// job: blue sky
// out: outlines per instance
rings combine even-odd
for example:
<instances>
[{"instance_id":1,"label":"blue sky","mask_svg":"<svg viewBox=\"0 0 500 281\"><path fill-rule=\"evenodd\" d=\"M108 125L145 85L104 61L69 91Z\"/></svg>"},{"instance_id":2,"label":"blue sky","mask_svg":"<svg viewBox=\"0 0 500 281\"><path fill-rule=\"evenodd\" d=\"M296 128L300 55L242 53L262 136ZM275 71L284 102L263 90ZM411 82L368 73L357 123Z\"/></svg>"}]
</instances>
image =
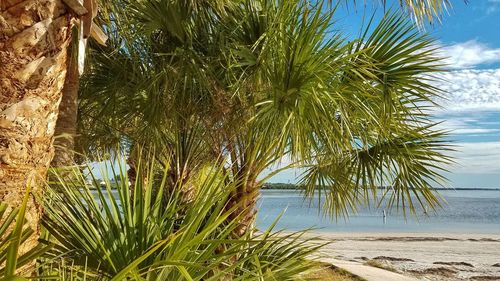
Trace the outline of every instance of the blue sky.
<instances>
[{"instance_id":1,"label":"blue sky","mask_svg":"<svg viewBox=\"0 0 500 281\"><path fill-rule=\"evenodd\" d=\"M440 101L444 108L436 113L436 119L444 121L441 127L452 130L451 138L459 151L454 154L458 163L449 168L451 172L448 176L453 187L500 187L500 0L470 0L468 4L460 0L452 0L453 7L449 9L449 14L443 16L441 23L426 27L426 31L439 41L444 56L448 57L449 72L442 75L447 82L439 83L440 87L448 92L446 101ZM382 8L374 8L370 3L366 9L361 6L366 1L358 1L358 8L350 7L348 13L345 7L340 7L337 12L338 28L354 36L360 32L364 10L369 16L375 9L377 15L382 15ZM276 176L271 180L275 182L294 182L295 173L291 171Z\"/></svg>"}]
</instances>

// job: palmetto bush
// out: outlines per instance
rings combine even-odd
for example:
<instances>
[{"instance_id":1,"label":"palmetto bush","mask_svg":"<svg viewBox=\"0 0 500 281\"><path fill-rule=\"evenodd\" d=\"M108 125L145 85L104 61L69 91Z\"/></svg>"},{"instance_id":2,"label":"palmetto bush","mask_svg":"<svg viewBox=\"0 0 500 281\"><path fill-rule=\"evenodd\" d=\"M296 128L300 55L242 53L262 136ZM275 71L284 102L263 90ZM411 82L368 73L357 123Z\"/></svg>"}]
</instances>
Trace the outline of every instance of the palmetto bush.
<instances>
[{"instance_id":1,"label":"palmetto bush","mask_svg":"<svg viewBox=\"0 0 500 281\"><path fill-rule=\"evenodd\" d=\"M40 244L28 250L23 249L22 245L30 236L34 234L34 230L25 224L25 216L28 199L30 195L30 188L28 188L25 194L21 205L17 208L12 208L5 202L0 202L0 280L15 280L19 281L26 280L18 275L26 275L35 265L35 259L48 250L51 246L50 244L46 246Z\"/></svg>"},{"instance_id":2,"label":"palmetto bush","mask_svg":"<svg viewBox=\"0 0 500 281\"><path fill-rule=\"evenodd\" d=\"M160 167L154 160L148 159L147 164L142 166L135 182L130 185L123 166L119 164L108 166L109 174L103 169L105 185L103 189L92 189L86 182L86 178L82 172L76 170L70 180L61 179L48 187L45 199L45 217L42 223L51 234L56 245L51 254L66 259L66 271L70 268L74 270L85 268L86 274L102 280L295 280L307 278L307 272L314 267L314 262L307 258L320 246L307 244L308 239L299 239L301 233L284 235L272 233L270 229L259 234L248 233L245 237L234 237L232 234L239 216L228 218L233 210L227 204L236 184L227 178L221 168L205 168L202 174L189 182L196 189L188 203L180 194L181 186L172 191L165 188L169 167Z\"/></svg>"}]
</instances>

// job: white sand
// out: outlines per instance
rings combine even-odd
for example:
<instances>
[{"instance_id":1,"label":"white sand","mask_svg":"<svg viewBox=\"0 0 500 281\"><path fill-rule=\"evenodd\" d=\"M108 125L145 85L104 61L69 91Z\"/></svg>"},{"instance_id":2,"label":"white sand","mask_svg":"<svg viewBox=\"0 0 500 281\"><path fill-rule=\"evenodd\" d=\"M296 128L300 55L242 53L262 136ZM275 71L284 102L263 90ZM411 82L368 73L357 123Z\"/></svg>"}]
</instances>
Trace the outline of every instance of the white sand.
<instances>
[{"instance_id":1,"label":"white sand","mask_svg":"<svg viewBox=\"0 0 500 281\"><path fill-rule=\"evenodd\" d=\"M364 263L368 259L379 257L376 261L393 268L406 275L417 277L423 280L500 280L500 266L492 266L500 262L500 234L446 234L380 233L314 233L326 241L332 241L333 243L325 247L322 252L326 261L331 258ZM455 263L463 262L468 264L435 264L436 262ZM406 261L393 259L410 259Z\"/></svg>"},{"instance_id":2,"label":"white sand","mask_svg":"<svg viewBox=\"0 0 500 281\"><path fill-rule=\"evenodd\" d=\"M373 281L414 281L418 279L398 273L396 273L386 270L375 267L369 266L356 261L350 261L333 259L329 258L329 259L324 258L323 261L334 265L350 272L366 280Z\"/></svg>"}]
</instances>

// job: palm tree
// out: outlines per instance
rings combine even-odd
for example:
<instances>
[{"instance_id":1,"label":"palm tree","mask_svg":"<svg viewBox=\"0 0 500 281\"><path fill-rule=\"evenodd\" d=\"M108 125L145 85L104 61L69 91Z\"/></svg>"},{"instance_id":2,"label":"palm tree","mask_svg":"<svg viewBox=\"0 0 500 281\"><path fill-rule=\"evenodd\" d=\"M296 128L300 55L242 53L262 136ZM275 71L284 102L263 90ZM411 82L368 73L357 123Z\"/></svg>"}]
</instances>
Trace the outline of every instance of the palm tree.
<instances>
[{"instance_id":1,"label":"palm tree","mask_svg":"<svg viewBox=\"0 0 500 281\"><path fill-rule=\"evenodd\" d=\"M0 77L0 200L19 207L27 186L32 185L34 194L38 192L38 181L44 178L54 153L52 145L55 125L57 120L62 91L67 71L68 50L72 35L71 29L79 17L83 35L90 32L89 27L95 14L88 11L94 1L87 1L83 4L77 1L44 0L40 1L29 0L23 1L15 0L0 2L0 62L1 68ZM35 201L35 196L30 196L27 205L26 218L29 226L38 234L41 208ZM28 249L36 242L37 236L35 235L23 245ZM93 33L97 32L94 26Z\"/></svg>"},{"instance_id":2,"label":"palm tree","mask_svg":"<svg viewBox=\"0 0 500 281\"><path fill-rule=\"evenodd\" d=\"M1 65L0 80L2 84L0 88L0 156L1 160L0 171L0 200L15 206L20 204L27 185L34 185L39 176L44 176L52 157L52 139L57 118L57 109L66 72L67 47L71 36L70 29L74 16L62 1L19 1L2 1L2 27L0 33L0 61ZM32 196L27 206L27 222L33 229L37 230L40 211Z\"/></svg>"},{"instance_id":3,"label":"palm tree","mask_svg":"<svg viewBox=\"0 0 500 281\"><path fill-rule=\"evenodd\" d=\"M69 49L69 54L67 62L67 73L62 91L62 97L59 106L59 111L54 133L55 137L54 142L54 157L51 162L51 166L56 167L62 167L74 165L74 144L76 135L78 104L78 97L80 74L78 70L77 59L77 51L76 53L73 45Z\"/></svg>"},{"instance_id":4,"label":"palm tree","mask_svg":"<svg viewBox=\"0 0 500 281\"><path fill-rule=\"evenodd\" d=\"M181 179L187 183L202 165L224 162L228 176L241 182L232 196L230 207L237 207L234 214L245 218L235 233L242 236L254 219L255 202L262 184L277 171L294 168L303 171L300 184L311 198L317 191L326 193L324 210L332 216L344 215L370 196L376 196L376 189L382 185L391 187L383 196L391 203L413 211L415 202L435 207L440 203L431 186L444 184L445 180L441 173L452 160L445 155L449 148L443 140L445 133L435 129L431 116L434 100L442 92L433 85L435 74L443 70L432 39L421 33L403 13L389 12L377 24L371 23L357 40L349 40L334 28L332 18L336 10L322 1L313 5L305 1L265 1L249 0L240 2L194 1L131 1L114 9L119 16L113 24L112 46L94 51L93 64L85 80L81 110L83 131L88 142L82 146L92 152L119 144L142 144L155 149L158 158L174 164L173 183ZM419 10L421 16L442 7L437 0L434 10ZM406 1L402 5L417 7L424 2ZM266 176L265 171L280 164L280 168ZM420 7L431 7L428 1Z\"/></svg>"},{"instance_id":5,"label":"palm tree","mask_svg":"<svg viewBox=\"0 0 500 281\"><path fill-rule=\"evenodd\" d=\"M237 233L242 233L253 218L253 205L260 186L265 179L259 178L263 171L288 156L295 166L308 168L303 181L311 195L317 182L330 190L327 206L332 213L354 205L360 191L367 192L381 182L393 183L396 200L406 203L411 191L432 203L437 203L429 188L431 179L440 179L436 162L448 161L441 152L441 132L434 132L425 112L414 105L427 100L440 91L432 88L428 74L438 70L431 50L415 55L415 50L431 45L423 36L413 34L408 22L400 18L388 17L382 26L370 45L326 37L332 10L324 14L300 1L273 3L265 1L152 1L132 3L124 9L131 12L115 19L108 31L118 39L128 38L97 56L102 58L89 77L98 78L99 70L107 70L100 63L108 59L114 74L120 69L129 71L110 80L109 74L91 82L88 89L99 85L122 90L99 91L117 96L87 98L83 111L92 107L80 124L101 124L88 132L95 142L87 147L100 148L114 142L145 143L152 147L162 146L157 157L176 163L171 182L188 181L204 164L227 161L227 175L236 179L245 179L231 199L247 219ZM37 179L44 177L53 155L52 144L66 72L71 30L77 16L88 17L87 10L74 0L9 0L0 2L0 200L19 205L28 184L37 192ZM448 1L405 1L400 2L421 21L424 15L437 16ZM27 204L27 223L37 231L40 207L31 195ZM112 130L111 138L94 137L107 130ZM24 243L24 252L35 244L33 238ZM399 43L395 50L386 48L393 42ZM117 111L99 110L104 104ZM305 41L314 42L311 49L304 45ZM109 103L95 104L106 97ZM385 103L381 103L380 93L384 93ZM397 40L402 31L405 39Z\"/></svg>"}]
</instances>

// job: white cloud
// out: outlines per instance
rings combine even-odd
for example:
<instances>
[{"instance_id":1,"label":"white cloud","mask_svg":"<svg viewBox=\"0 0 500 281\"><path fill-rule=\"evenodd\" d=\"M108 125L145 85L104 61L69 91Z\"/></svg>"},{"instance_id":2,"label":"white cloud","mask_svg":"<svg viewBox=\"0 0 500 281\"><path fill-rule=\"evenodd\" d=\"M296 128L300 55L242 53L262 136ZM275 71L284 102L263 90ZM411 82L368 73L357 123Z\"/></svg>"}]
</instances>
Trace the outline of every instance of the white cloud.
<instances>
[{"instance_id":1,"label":"white cloud","mask_svg":"<svg viewBox=\"0 0 500 281\"><path fill-rule=\"evenodd\" d=\"M452 132L452 133L457 134L483 134L499 132L500 130L500 129L495 129L477 128L460 128L458 129L454 129Z\"/></svg>"},{"instance_id":2,"label":"white cloud","mask_svg":"<svg viewBox=\"0 0 500 281\"><path fill-rule=\"evenodd\" d=\"M489 15L496 12L500 10L500 0L488 0L489 3L493 3L489 5L488 6L486 9L486 14Z\"/></svg>"},{"instance_id":3,"label":"white cloud","mask_svg":"<svg viewBox=\"0 0 500 281\"><path fill-rule=\"evenodd\" d=\"M458 69L471 68L478 65L495 63L500 61L500 48L491 48L484 44L475 40L470 40L465 42L446 46L442 47L441 51L443 56L448 58L444 61L453 69Z\"/></svg>"},{"instance_id":4,"label":"white cloud","mask_svg":"<svg viewBox=\"0 0 500 281\"><path fill-rule=\"evenodd\" d=\"M479 121L478 124L483 125L500 125L500 121Z\"/></svg>"},{"instance_id":5,"label":"white cloud","mask_svg":"<svg viewBox=\"0 0 500 281\"><path fill-rule=\"evenodd\" d=\"M460 112L459 115L455 114L450 114L438 119L435 121L441 122L436 127L436 129L440 129L450 131L451 134L456 135L467 135L467 137L471 137L478 136L483 137L487 136L497 138L500 134L500 127L496 128L487 128L483 126L488 125L492 124L484 124L481 120L482 116L478 119L463 117Z\"/></svg>"},{"instance_id":6,"label":"white cloud","mask_svg":"<svg viewBox=\"0 0 500 281\"><path fill-rule=\"evenodd\" d=\"M452 155L456 157L457 165L451 170L455 173L480 174L495 174L500 173L500 142L496 141L494 142L469 142L455 143L457 151Z\"/></svg>"},{"instance_id":7,"label":"white cloud","mask_svg":"<svg viewBox=\"0 0 500 281\"><path fill-rule=\"evenodd\" d=\"M493 13L494 13L499 10L498 7L499 6L493 5L491 6L489 6L486 11L486 14L489 15Z\"/></svg>"},{"instance_id":8,"label":"white cloud","mask_svg":"<svg viewBox=\"0 0 500 281\"><path fill-rule=\"evenodd\" d=\"M446 91L445 100L438 101L443 105L445 111L500 111L500 69L478 70L465 70L457 70L441 74L443 81L436 84L436 86Z\"/></svg>"}]
</instances>

